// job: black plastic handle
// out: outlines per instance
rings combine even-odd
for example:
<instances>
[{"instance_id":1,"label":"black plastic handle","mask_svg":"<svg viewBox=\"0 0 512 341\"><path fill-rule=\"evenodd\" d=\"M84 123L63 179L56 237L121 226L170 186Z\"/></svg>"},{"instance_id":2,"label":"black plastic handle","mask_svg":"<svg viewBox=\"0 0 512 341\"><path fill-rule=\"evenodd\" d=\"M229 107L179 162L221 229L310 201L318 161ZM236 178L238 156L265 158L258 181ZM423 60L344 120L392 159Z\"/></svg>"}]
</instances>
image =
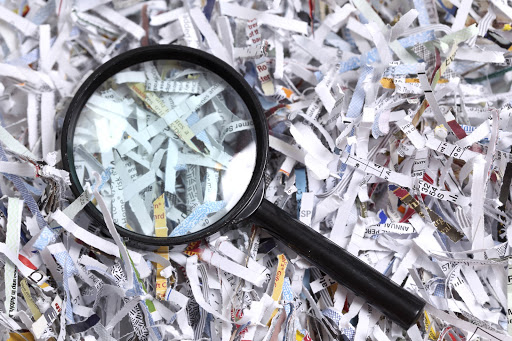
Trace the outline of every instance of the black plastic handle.
<instances>
[{"instance_id":1,"label":"black plastic handle","mask_svg":"<svg viewBox=\"0 0 512 341\"><path fill-rule=\"evenodd\" d=\"M417 321L422 314L425 302L420 298L399 286L377 271L331 241L268 201L263 199L261 205L253 214L251 218L263 227L271 234L285 243L292 249L306 258L336 281L346 287L357 295L363 297L367 302L403 328L407 329Z\"/></svg>"}]
</instances>

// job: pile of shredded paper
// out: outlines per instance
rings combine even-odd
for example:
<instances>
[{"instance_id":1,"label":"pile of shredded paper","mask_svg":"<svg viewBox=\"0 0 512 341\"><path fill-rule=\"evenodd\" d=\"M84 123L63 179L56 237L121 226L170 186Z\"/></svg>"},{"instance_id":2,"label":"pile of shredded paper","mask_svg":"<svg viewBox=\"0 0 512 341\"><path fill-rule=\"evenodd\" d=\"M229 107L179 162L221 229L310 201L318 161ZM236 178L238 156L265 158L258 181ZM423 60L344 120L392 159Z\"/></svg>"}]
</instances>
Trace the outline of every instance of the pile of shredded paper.
<instances>
[{"instance_id":1,"label":"pile of shredded paper","mask_svg":"<svg viewBox=\"0 0 512 341\"><path fill-rule=\"evenodd\" d=\"M512 7L504 0L267 0L263 1L187 0L0 0L0 341L9 340L347 340L451 340L512 340L506 330L512 311L509 265L511 227L512 133ZM79 86L100 64L129 49L155 44L179 44L204 50L224 60L243 75L261 101L270 129L270 157L266 173L266 198L427 302L419 322L405 331L261 229L246 222L230 232L193 243L150 251L126 245L112 227L106 235L81 210L92 196L73 197L69 188L69 174L63 170L59 145L66 109Z\"/></svg>"}]
</instances>

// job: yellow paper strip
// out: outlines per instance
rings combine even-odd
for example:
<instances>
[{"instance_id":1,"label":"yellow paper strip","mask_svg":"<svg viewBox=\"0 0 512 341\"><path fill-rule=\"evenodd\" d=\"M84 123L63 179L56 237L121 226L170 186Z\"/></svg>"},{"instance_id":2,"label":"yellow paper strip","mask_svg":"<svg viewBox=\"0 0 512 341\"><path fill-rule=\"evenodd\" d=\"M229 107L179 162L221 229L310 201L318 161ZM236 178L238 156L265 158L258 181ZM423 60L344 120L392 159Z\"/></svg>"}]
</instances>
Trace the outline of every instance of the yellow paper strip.
<instances>
[{"instance_id":1,"label":"yellow paper strip","mask_svg":"<svg viewBox=\"0 0 512 341\"><path fill-rule=\"evenodd\" d=\"M440 333L436 333L436 332L433 325L430 320L428 313L425 310L424 314L425 320L425 328L426 332L428 332L430 340L431 339L437 340L436 339L438 338L438 334Z\"/></svg>"},{"instance_id":2,"label":"yellow paper strip","mask_svg":"<svg viewBox=\"0 0 512 341\"><path fill-rule=\"evenodd\" d=\"M288 262L284 254L280 254L279 256L278 254L278 265L275 278L273 291L272 293L272 297L275 301L279 301L281 297L282 291L282 289L284 282L285 273Z\"/></svg>"},{"instance_id":3,"label":"yellow paper strip","mask_svg":"<svg viewBox=\"0 0 512 341\"><path fill-rule=\"evenodd\" d=\"M129 86L132 91L144 102L151 108L151 110L161 117L165 116L169 111L169 110L165 104L157 95L152 92L146 92L144 83L134 83ZM195 144L190 140L195 136L191 129L184 121L178 118L168 125L173 132L179 136L190 148L199 153L199 150Z\"/></svg>"},{"instance_id":4,"label":"yellow paper strip","mask_svg":"<svg viewBox=\"0 0 512 341\"><path fill-rule=\"evenodd\" d=\"M272 294L272 299L276 302L280 300L282 294L282 290L284 282L285 273L288 262L284 254L280 254L278 257L278 264L275 278L274 282L274 286ZM277 308L273 313L268 323L270 323L277 312Z\"/></svg>"},{"instance_id":5,"label":"yellow paper strip","mask_svg":"<svg viewBox=\"0 0 512 341\"><path fill-rule=\"evenodd\" d=\"M24 279L20 281L21 289L21 291L26 302L35 320L36 320L43 314L41 314L39 309L33 300L32 296L31 295L29 287L27 283L26 279Z\"/></svg>"},{"instance_id":6,"label":"yellow paper strip","mask_svg":"<svg viewBox=\"0 0 512 341\"><path fill-rule=\"evenodd\" d=\"M9 332L9 339L8 337L7 341L25 341L29 340L30 341L34 341L34 339L33 335L29 332L22 332L18 334L16 333L11 332L10 334Z\"/></svg>"},{"instance_id":7,"label":"yellow paper strip","mask_svg":"<svg viewBox=\"0 0 512 341\"><path fill-rule=\"evenodd\" d=\"M154 210L155 232L155 237L168 237L168 232L165 209L165 201L163 193L153 202ZM161 299L165 299L165 294L167 290L167 278L160 276L160 272L165 268L161 265L156 263L157 274L156 279L156 294L157 298ZM168 260L169 258L169 246L162 246L157 249L157 254Z\"/></svg>"},{"instance_id":8,"label":"yellow paper strip","mask_svg":"<svg viewBox=\"0 0 512 341\"><path fill-rule=\"evenodd\" d=\"M391 78L382 78L380 81L382 87L388 89L395 89L395 87L394 80ZM405 82L408 83L419 83L419 79L417 78L406 78ZM448 83L448 80L446 79L439 79L438 84Z\"/></svg>"},{"instance_id":9,"label":"yellow paper strip","mask_svg":"<svg viewBox=\"0 0 512 341\"><path fill-rule=\"evenodd\" d=\"M130 85L130 89L144 102L158 115L161 117L166 115L169 110L166 106L164 102L155 94L151 92L146 92L144 83L135 83Z\"/></svg>"}]
</instances>

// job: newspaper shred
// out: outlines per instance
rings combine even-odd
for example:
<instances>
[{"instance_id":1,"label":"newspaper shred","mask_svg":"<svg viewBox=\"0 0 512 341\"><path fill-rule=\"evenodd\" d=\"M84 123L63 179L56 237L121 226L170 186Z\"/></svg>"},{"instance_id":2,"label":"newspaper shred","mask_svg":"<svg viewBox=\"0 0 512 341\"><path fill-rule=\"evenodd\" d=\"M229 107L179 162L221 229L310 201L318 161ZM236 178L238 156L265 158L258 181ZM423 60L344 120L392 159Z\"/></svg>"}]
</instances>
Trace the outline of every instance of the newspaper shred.
<instances>
[{"instance_id":1,"label":"newspaper shred","mask_svg":"<svg viewBox=\"0 0 512 341\"><path fill-rule=\"evenodd\" d=\"M512 238L512 147L512 7L508 1L422 0L399 1L333 0L200 1L82 0L70 1L0 0L0 293L0 340L212 340L217 341L320 340L437 340L441 341L512 340L512 269L508 237ZM123 208L103 199L100 190L107 183L120 184L122 174L107 167L76 201L69 190L69 175L61 169L59 142L66 108L82 81L102 63L127 50L152 44L177 44L197 48L219 57L243 75L261 101L271 130L269 163L266 172L266 198L427 302L419 322L405 331L260 228L245 221L231 231L192 243L148 251L126 246L116 232L109 212L115 207L114 220L124 226L127 218ZM174 82L135 71L116 76L119 84L126 77L141 96L151 92L179 94L182 98L207 91L194 77ZM158 236L168 236L167 217L184 220L177 212L167 211L165 197L143 198L157 225L145 227ZM102 233L81 210L92 199L102 210L113 239ZM211 197L219 178L217 172L207 172L208 189L193 187L199 201ZM239 121L219 132L221 138L251 123ZM187 169L187 184L195 187L198 166ZM157 111L159 102L149 96L142 99ZM140 149L159 147L140 140ZM172 167L178 160L166 159Z\"/></svg>"}]
</instances>

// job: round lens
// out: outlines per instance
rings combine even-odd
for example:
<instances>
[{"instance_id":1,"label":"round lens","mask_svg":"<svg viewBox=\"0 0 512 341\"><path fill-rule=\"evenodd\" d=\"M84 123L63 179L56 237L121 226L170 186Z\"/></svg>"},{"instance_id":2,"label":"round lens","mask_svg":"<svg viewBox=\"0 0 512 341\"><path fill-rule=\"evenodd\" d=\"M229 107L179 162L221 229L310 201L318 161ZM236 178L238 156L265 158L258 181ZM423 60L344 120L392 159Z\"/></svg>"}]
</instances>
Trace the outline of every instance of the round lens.
<instances>
[{"instance_id":1,"label":"round lens","mask_svg":"<svg viewBox=\"0 0 512 341\"><path fill-rule=\"evenodd\" d=\"M248 187L255 168L256 158L256 138L253 121L245 103L236 90L215 73L198 65L178 60L155 60L131 66L114 75L100 85L87 101L77 120L73 136L73 152L76 175L81 185L95 182L95 173L101 174L102 183L98 184L102 196L111 209L113 220L117 225L145 236L164 237L178 237L204 229L220 219L236 205Z\"/></svg>"}]
</instances>

